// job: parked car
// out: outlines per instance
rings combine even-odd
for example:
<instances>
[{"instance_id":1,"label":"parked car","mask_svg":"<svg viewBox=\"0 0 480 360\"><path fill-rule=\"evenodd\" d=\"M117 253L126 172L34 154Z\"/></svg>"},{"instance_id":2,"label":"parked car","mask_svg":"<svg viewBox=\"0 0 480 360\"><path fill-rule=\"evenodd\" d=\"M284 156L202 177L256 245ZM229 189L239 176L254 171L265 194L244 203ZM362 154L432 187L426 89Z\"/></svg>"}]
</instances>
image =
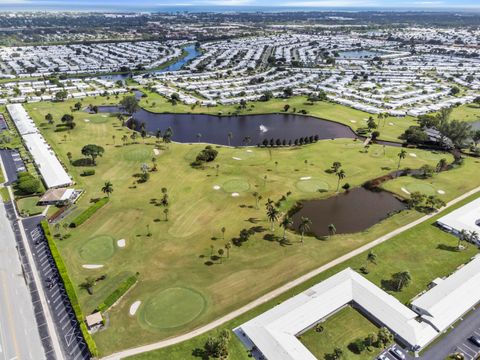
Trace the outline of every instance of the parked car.
<instances>
[{"instance_id":1,"label":"parked car","mask_svg":"<svg viewBox=\"0 0 480 360\"><path fill-rule=\"evenodd\" d=\"M403 360L406 358L405 354L399 349L395 347L392 347L389 351L394 357L398 359Z\"/></svg>"},{"instance_id":2,"label":"parked car","mask_svg":"<svg viewBox=\"0 0 480 360\"><path fill-rule=\"evenodd\" d=\"M377 359L378 360L388 360L385 354L381 354Z\"/></svg>"},{"instance_id":3,"label":"parked car","mask_svg":"<svg viewBox=\"0 0 480 360\"><path fill-rule=\"evenodd\" d=\"M469 339L470 342L479 347L480 347L480 338L474 335L472 335Z\"/></svg>"}]
</instances>

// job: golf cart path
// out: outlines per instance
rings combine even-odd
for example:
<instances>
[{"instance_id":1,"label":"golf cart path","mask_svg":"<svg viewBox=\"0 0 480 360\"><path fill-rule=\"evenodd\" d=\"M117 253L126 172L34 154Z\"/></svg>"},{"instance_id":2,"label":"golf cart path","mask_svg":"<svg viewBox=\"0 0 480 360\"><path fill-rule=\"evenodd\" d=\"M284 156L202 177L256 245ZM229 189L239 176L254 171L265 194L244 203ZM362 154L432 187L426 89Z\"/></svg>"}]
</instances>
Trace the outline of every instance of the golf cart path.
<instances>
[{"instance_id":1,"label":"golf cart path","mask_svg":"<svg viewBox=\"0 0 480 360\"><path fill-rule=\"evenodd\" d=\"M295 279L245 305L240 308L221 317L201 327L181 335L154 343L124 350L102 358L104 360L117 360L131 356L163 348L186 341L203 334L251 310L256 307L265 303L308 280L331 268L348 260L394 237L399 234L416 226L430 219L435 216L440 212L452 206L474 194L480 191L480 186L458 197L447 203L446 206L435 212L426 215L410 223L380 237L354 250Z\"/></svg>"}]
</instances>

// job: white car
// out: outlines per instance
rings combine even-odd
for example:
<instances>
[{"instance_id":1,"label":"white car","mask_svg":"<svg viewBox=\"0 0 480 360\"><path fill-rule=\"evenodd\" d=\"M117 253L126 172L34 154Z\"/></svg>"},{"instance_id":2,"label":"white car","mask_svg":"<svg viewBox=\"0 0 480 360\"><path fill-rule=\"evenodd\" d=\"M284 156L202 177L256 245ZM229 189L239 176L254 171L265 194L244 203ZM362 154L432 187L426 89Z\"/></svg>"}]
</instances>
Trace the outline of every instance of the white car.
<instances>
[{"instance_id":1,"label":"white car","mask_svg":"<svg viewBox=\"0 0 480 360\"><path fill-rule=\"evenodd\" d=\"M394 357L398 359L403 360L406 358L405 354L399 349L395 347L392 347L389 351Z\"/></svg>"}]
</instances>

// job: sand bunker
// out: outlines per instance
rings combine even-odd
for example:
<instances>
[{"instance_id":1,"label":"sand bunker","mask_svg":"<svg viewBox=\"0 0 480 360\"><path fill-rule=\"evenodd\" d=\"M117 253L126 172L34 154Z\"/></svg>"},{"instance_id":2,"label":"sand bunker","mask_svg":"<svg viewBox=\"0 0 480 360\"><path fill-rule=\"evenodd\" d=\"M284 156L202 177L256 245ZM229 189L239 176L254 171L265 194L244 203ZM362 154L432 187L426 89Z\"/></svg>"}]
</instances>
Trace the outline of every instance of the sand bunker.
<instances>
[{"instance_id":1,"label":"sand bunker","mask_svg":"<svg viewBox=\"0 0 480 360\"><path fill-rule=\"evenodd\" d=\"M88 119L84 119L84 122L88 122L87 123L91 121Z\"/></svg>"},{"instance_id":2,"label":"sand bunker","mask_svg":"<svg viewBox=\"0 0 480 360\"><path fill-rule=\"evenodd\" d=\"M312 178L309 176L305 177L301 177L300 180L304 181L305 180L309 180Z\"/></svg>"},{"instance_id":3,"label":"sand bunker","mask_svg":"<svg viewBox=\"0 0 480 360\"><path fill-rule=\"evenodd\" d=\"M409 156L413 157L417 157L418 156L414 153L409 153Z\"/></svg>"},{"instance_id":4,"label":"sand bunker","mask_svg":"<svg viewBox=\"0 0 480 360\"><path fill-rule=\"evenodd\" d=\"M95 264L86 264L81 266L86 269L97 269L105 267L103 266L105 265Z\"/></svg>"},{"instance_id":5,"label":"sand bunker","mask_svg":"<svg viewBox=\"0 0 480 360\"><path fill-rule=\"evenodd\" d=\"M230 195L233 197L238 197L239 195L240 194L235 192Z\"/></svg>"},{"instance_id":6,"label":"sand bunker","mask_svg":"<svg viewBox=\"0 0 480 360\"><path fill-rule=\"evenodd\" d=\"M356 123L358 121L354 120L350 120L351 123Z\"/></svg>"},{"instance_id":7,"label":"sand bunker","mask_svg":"<svg viewBox=\"0 0 480 360\"><path fill-rule=\"evenodd\" d=\"M213 188L215 190L220 190L221 187L218 185L214 185Z\"/></svg>"},{"instance_id":8,"label":"sand bunker","mask_svg":"<svg viewBox=\"0 0 480 360\"><path fill-rule=\"evenodd\" d=\"M126 245L126 241L125 239L121 239L117 241L117 246L120 248L124 248Z\"/></svg>"},{"instance_id":9,"label":"sand bunker","mask_svg":"<svg viewBox=\"0 0 480 360\"><path fill-rule=\"evenodd\" d=\"M131 316L135 315L135 314L137 311L141 303L141 301L136 301L130 306L129 313Z\"/></svg>"},{"instance_id":10,"label":"sand bunker","mask_svg":"<svg viewBox=\"0 0 480 360\"><path fill-rule=\"evenodd\" d=\"M157 149L153 149L154 155L156 155L156 156L160 154L160 151Z\"/></svg>"},{"instance_id":11,"label":"sand bunker","mask_svg":"<svg viewBox=\"0 0 480 360\"><path fill-rule=\"evenodd\" d=\"M252 153L254 151L250 150L246 150L247 153Z\"/></svg>"},{"instance_id":12,"label":"sand bunker","mask_svg":"<svg viewBox=\"0 0 480 360\"><path fill-rule=\"evenodd\" d=\"M392 126L395 124L391 122L390 121L389 125Z\"/></svg>"},{"instance_id":13,"label":"sand bunker","mask_svg":"<svg viewBox=\"0 0 480 360\"><path fill-rule=\"evenodd\" d=\"M410 195L410 192L406 189L402 187L401 190L405 193L409 195Z\"/></svg>"},{"instance_id":14,"label":"sand bunker","mask_svg":"<svg viewBox=\"0 0 480 360\"><path fill-rule=\"evenodd\" d=\"M446 193L445 192L444 190L437 190L437 193L442 195Z\"/></svg>"},{"instance_id":15,"label":"sand bunker","mask_svg":"<svg viewBox=\"0 0 480 360\"><path fill-rule=\"evenodd\" d=\"M232 159L237 160L243 160L240 158L236 157L232 157Z\"/></svg>"}]
</instances>

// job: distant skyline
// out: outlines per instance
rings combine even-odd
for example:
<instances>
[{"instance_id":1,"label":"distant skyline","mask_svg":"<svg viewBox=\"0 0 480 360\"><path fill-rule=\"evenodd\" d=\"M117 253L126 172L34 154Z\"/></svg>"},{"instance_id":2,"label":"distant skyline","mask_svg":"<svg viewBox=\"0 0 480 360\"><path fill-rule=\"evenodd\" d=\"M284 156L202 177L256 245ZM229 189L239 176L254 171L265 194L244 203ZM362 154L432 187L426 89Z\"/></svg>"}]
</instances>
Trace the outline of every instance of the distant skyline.
<instances>
[{"instance_id":1,"label":"distant skyline","mask_svg":"<svg viewBox=\"0 0 480 360\"><path fill-rule=\"evenodd\" d=\"M480 9L480 0L474 0L278 0L273 6L271 1L265 0L141 0L137 1L127 0L62 0L0 0L0 11L21 10L48 10L59 11L63 10L94 11L170 11L186 11L204 8L210 10L246 10L250 9L256 11L264 9L268 11L285 9L326 10L384 9L388 10L403 9L439 10L444 9Z\"/></svg>"}]
</instances>

